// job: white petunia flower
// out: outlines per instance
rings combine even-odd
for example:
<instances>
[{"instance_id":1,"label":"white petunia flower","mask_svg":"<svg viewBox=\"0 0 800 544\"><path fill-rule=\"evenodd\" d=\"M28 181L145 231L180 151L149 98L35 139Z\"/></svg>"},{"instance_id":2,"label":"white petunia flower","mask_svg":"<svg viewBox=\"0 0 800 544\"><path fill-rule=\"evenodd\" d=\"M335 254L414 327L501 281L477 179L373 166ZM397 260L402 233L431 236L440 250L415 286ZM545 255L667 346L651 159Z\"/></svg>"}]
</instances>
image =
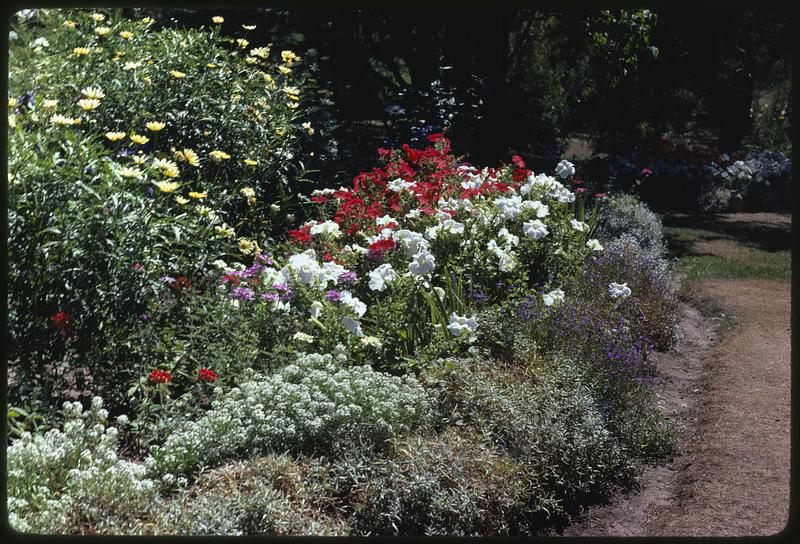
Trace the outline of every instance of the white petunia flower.
<instances>
[{"instance_id":1,"label":"white petunia flower","mask_svg":"<svg viewBox=\"0 0 800 544\"><path fill-rule=\"evenodd\" d=\"M416 185L416 182L408 182L398 177L397 179L389 181L387 184L387 188L392 191L397 192L404 190L407 190Z\"/></svg>"},{"instance_id":2,"label":"white petunia flower","mask_svg":"<svg viewBox=\"0 0 800 544\"><path fill-rule=\"evenodd\" d=\"M408 256L412 256L422 250L427 250L428 246L428 242L424 238L422 234L406 229L401 229L392 233L392 237L399 246L402 251Z\"/></svg>"},{"instance_id":3,"label":"white petunia flower","mask_svg":"<svg viewBox=\"0 0 800 544\"><path fill-rule=\"evenodd\" d=\"M560 289L556 289L542 295L545 306L553 306L553 305L564 301L565 297L564 291Z\"/></svg>"},{"instance_id":4,"label":"white petunia flower","mask_svg":"<svg viewBox=\"0 0 800 544\"><path fill-rule=\"evenodd\" d=\"M345 290L340 292L340 302L345 305L353 309L359 317L363 316L366 312L366 304L361 301L350 292Z\"/></svg>"},{"instance_id":5,"label":"white petunia flower","mask_svg":"<svg viewBox=\"0 0 800 544\"><path fill-rule=\"evenodd\" d=\"M460 337L464 331L474 332L477 328L478 325L474 315L470 317L462 316L452 313L450 317L450 322L447 328L453 336Z\"/></svg>"},{"instance_id":6,"label":"white petunia flower","mask_svg":"<svg viewBox=\"0 0 800 544\"><path fill-rule=\"evenodd\" d=\"M586 246L593 251L602 251L603 247L599 241L599 240L595 239L591 239L586 242Z\"/></svg>"},{"instance_id":7,"label":"white petunia flower","mask_svg":"<svg viewBox=\"0 0 800 544\"><path fill-rule=\"evenodd\" d=\"M339 226L335 221L328 220L326 221L312 226L309 232L312 235L316 235L318 234L330 236L332 238L337 238L341 236L341 232Z\"/></svg>"},{"instance_id":8,"label":"white petunia flower","mask_svg":"<svg viewBox=\"0 0 800 544\"><path fill-rule=\"evenodd\" d=\"M371 290L383 292L390 283L397 279L397 274L389 263L381 265L369 273L369 287Z\"/></svg>"},{"instance_id":9,"label":"white petunia flower","mask_svg":"<svg viewBox=\"0 0 800 544\"><path fill-rule=\"evenodd\" d=\"M435 267L435 257L429 252L425 250L421 250L412 257L412 261L409 265L409 272L414 275L422 276L432 271Z\"/></svg>"},{"instance_id":10,"label":"white petunia flower","mask_svg":"<svg viewBox=\"0 0 800 544\"><path fill-rule=\"evenodd\" d=\"M534 201L524 201L521 206L523 210L527 210L532 209L536 214L537 218L541 219L549 215L549 207L540 201L536 200Z\"/></svg>"},{"instance_id":11,"label":"white petunia flower","mask_svg":"<svg viewBox=\"0 0 800 544\"><path fill-rule=\"evenodd\" d=\"M611 282L609 285L609 293L612 298L624 298L631 295L631 290L626 283L618 284L620 283Z\"/></svg>"},{"instance_id":12,"label":"white petunia flower","mask_svg":"<svg viewBox=\"0 0 800 544\"><path fill-rule=\"evenodd\" d=\"M589 225L587 223L573 219L570 222L573 229L581 232L585 232L589 229Z\"/></svg>"},{"instance_id":13,"label":"white petunia flower","mask_svg":"<svg viewBox=\"0 0 800 544\"><path fill-rule=\"evenodd\" d=\"M363 337L364 334L358 321L352 317L348 316L343 316L341 321L343 325L350 333L354 334L359 337Z\"/></svg>"},{"instance_id":14,"label":"white petunia flower","mask_svg":"<svg viewBox=\"0 0 800 544\"><path fill-rule=\"evenodd\" d=\"M530 222L523 222L523 234L535 240L537 240L546 237L549 233L546 225L541 221L541 220L537 219Z\"/></svg>"},{"instance_id":15,"label":"white petunia flower","mask_svg":"<svg viewBox=\"0 0 800 544\"><path fill-rule=\"evenodd\" d=\"M323 308L323 304L319 301L313 301L310 306L310 313L313 318L318 319L321 314Z\"/></svg>"},{"instance_id":16,"label":"white petunia flower","mask_svg":"<svg viewBox=\"0 0 800 544\"><path fill-rule=\"evenodd\" d=\"M575 174L575 170L574 165L570 162L565 160L561 160L558 164L556 168L556 174L560 176L562 179L566 178Z\"/></svg>"}]
</instances>

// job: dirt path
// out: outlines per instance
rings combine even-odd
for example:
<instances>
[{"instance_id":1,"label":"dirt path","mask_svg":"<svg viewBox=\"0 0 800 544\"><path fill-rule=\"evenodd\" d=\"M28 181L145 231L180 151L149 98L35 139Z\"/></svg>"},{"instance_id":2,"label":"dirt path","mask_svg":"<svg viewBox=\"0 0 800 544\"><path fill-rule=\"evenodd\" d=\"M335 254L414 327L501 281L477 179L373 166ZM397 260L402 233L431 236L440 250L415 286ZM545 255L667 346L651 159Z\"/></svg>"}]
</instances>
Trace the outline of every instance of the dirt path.
<instances>
[{"instance_id":1,"label":"dirt path","mask_svg":"<svg viewBox=\"0 0 800 544\"><path fill-rule=\"evenodd\" d=\"M789 498L790 386L790 282L764 279L703 279L692 283L693 296L712 299L736 318L717 343L715 323L683 304L681 329L685 337L673 353L661 354L657 364L670 379L660 393L666 413L679 412L686 425L676 458L665 465L647 469L641 479L640 491L621 495L609 504L588 511L583 521L566 528L564 536L753 536L779 533L788 521ZM731 258L731 240L702 242L702 253ZM727 215L720 223L745 222L753 218ZM776 218L777 225L787 226L783 218Z\"/></svg>"}]
</instances>

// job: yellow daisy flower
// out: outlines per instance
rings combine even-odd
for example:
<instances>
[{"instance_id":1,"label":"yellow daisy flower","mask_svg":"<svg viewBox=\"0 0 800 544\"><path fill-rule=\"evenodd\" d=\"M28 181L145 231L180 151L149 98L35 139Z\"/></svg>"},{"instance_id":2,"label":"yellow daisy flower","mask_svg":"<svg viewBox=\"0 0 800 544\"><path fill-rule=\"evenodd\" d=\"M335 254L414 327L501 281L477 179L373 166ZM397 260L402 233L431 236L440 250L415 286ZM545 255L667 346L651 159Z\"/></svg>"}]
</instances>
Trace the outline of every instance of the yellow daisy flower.
<instances>
[{"instance_id":1,"label":"yellow daisy flower","mask_svg":"<svg viewBox=\"0 0 800 544\"><path fill-rule=\"evenodd\" d=\"M143 173L139 169L128 167L122 167L117 170L117 174L123 178L136 179L142 179Z\"/></svg>"},{"instance_id":2,"label":"yellow daisy flower","mask_svg":"<svg viewBox=\"0 0 800 544\"><path fill-rule=\"evenodd\" d=\"M246 30L254 30L256 27L256 25L242 25L242 28Z\"/></svg>"},{"instance_id":3,"label":"yellow daisy flower","mask_svg":"<svg viewBox=\"0 0 800 544\"><path fill-rule=\"evenodd\" d=\"M9 97L8 100L8 106L9 108L13 108L16 107L17 103L17 99Z\"/></svg>"},{"instance_id":4,"label":"yellow daisy flower","mask_svg":"<svg viewBox=\"0 0 800 544\"><path fill-rule=\"evenodd\" d=\"M78 120L66 117L60 114L54 114L51 118L51 123L62 126L69 126L81 123L78 118Z\"/></svg>"},{"instance_id":5,"label":"yellow daisy flower","mask_svg":"<svg viewBox=\"0 0 800 544\"><path fill-rule=\"evenodd\" d=\"M105 95L101 88L92 86L80 90L83 96L89 99L101 99L105 97Z\"/></svg>"},{"instance_id":6,"label":"yellow daisy flower","mask_svg":"<svg viewBox=\"0 0 800 544\"><path fill-rule=\"evenodd\" d=\"M84 56L90 54L90 49L85 47L75 47L73 50L73 55L77 57Z\"/></svg>"},{"instance_id":7,"label":"yellow daisy flower","mask_svg":"<svg viewBox=\"0 0 800 544\"><path fill-rule=\"evenodd\" d=\"M195 199L199 199L201 200L207 197L207 192L197 192L193 191L188 193L188 196Z\"/></svg>"},{"instance_id":8,"label":"yellow daisy flower","mask_svg":"<svg viewBox=\"0 0 800 544\"><path fill-rule=\"evenodd\" d=\"M216 226L215 229L218 234L224 237L231 238L235 236L235 230L231 227L226 224L228 223L224 223L220 226Z\"/></svg>"},{"instance_id":9,"label":"yellow daisy flower","mask_svg":"<svg viewBox=\"0 0 800 544\"><path fill-rule=\"evenodd\" d=\"M220 16L216 16L212 17L212 22L215 24L221 24L224 22L224 18Z\"/></svg>"},{"instance_id":10,"label":"yellow daisy flower","mask_svg":"<svg viewBox=\"0 0 800 544\"><path fill-rule=\"evenodd\" d=\"M199 157L196 152L190 149L186 148L183 150L183 154L187 163L191 165L196 167L200 165Z\"/></svg>"},{"instance_id":11,"label":"yellow daisy flower","mask_svg":"<svg viewBox=\"0 0 800 544\"><path fill-rule=\"evenodd\" d=\"M214 150L209 153L209 154L214 161L217 162L221 162L222 160L226 160L230 158L230 155L222 151L218 150Z\"/></svg>"},{"instance_id":12,"label":"yellow daisy flower","mask_svg":"<svg viewBox=\"0 0 800 544\"><path fill-rule=\"evenodd\" d=\"M291 68L281 65L282 66L278 66L278 69L282 74L287 75L291 73L292 72Z\"/></svg>"},{"instance_id":13,"label":"yellow daisy flower","mask_svg":"<svg viewBox=\"0 0 800 544\"><path fill-rule=\"evenodd\" d=\"M253 253L256 248L256 244L252 241L244 238L240 238L239 241L238 246L241 252L247 255Z\"/></svg>"},{"instance_id":14,"label":"yellow daisy flower","mask_svg":"<svg viewBox=\"0 0 800 544\"><path fill-rule=\"evenodd\" d=\"M149 76L145 76L141 79L148 85L150 85L152 84L152 80Z\"/></svg>"},{"instance_id":15,"label":"yellow daisy flower","mask_svg":"<svg viewBox=\"0 0 800 544\"><path fill-rule=\"evenodd\" d=\"M145 24L150 24L156 21L152 18L150 17L146 17L142 19L142 22Z\"/></svg>"},{"instance_id":16,"label":"yellow daisy flower","mask_svg":"<svg viewBox=\"0 0 800 544\"><path fill-rule=\"evenodd\" d=\"M132 156L131 157L131 158L134 164L141 165L145 164L146 160L145 156L141 154L137 154Z\"/></svg>"},{"instance_id":17,"label":"yellow daisy flower","mask_svg":"<svg viewBox=\"0 0 800 544\"><path fill-rule=\"evenodd\" d=\"M141 67L142 63L140 62L133 62L129 61L124 64L123 67L124 70L132 70Z\"/></svg>"},{"instance_id":18,"label":"yellow daisy flower","mask_svg":"<svg viewBox=\"0 0 800 544\"><path fill-rule=\"evenodd\" d=\"M79 107L86 111L91 111L97 108L100 104L100 100L94 99L82 99L77 102Z\"/></svg>"},{"instance_id":19,"label":"yellow daisy flower","mask_svg":"<svg viewBox=\"0 0 800 544\"><path fill-rule=\"evenodd\" d=\"M97 22L101 22L105 20L106 18L107 17L103 14L97 13L92 13L90 16L93 20Z\"/></svg>"},{"instance_id":20,"label":"yellow daisy flower","mask_svg":"<svg viewBox=\"0 0 800 544\"><path fill-rule=\"evenodd\" d=\"M255 48L250 50L249 55L261 58L262 59L267 59L270 53L270 47L261 47Z\"/></svg>"},{"instance_id":21,"label":"yellow daisy flower","mask_svg":"<svg viewBox=\"0 0 800 544\"><path fill-rule=\"evenodd\" d=\"M75 29L76 27L76 22L71 20L68 20L63 23L63 26L67 27L71 29Z\"/></svg>"},{"instance_id":22,"label":"yellow daisy flower","mask_svg":"<svg viewBox=\"0 0 800 544\"><path fill-rule=\"evenodd\" d=\"M179 195L177 196L176 197L176 202L180 205L184 205L188 203L189 201L189 199L187 199Z\"/></svg>"},{"instance_id":23,"label":"yellow daisy flower","mask_svg":"<svg viewBox=\"0 0 800 544\"><path fill-rule=\"evenodd\" d=\"M161 171L161 173L169 177L177 177L180 173L176 163L172 161L165 159L154 159L153 165Z\"/></svg>"},{"instance_id":24,"label":"yellow daisy flower","mask_svg":"<svg viewBox=\"0 0 800 544\"><path fill-rule=\"evenodd\" d=\"M129 136L130 139L135 143L139 145L143 145L149 142L149 138L145 136L136 134L134 133Z\"/></svg>"},{"instance_id":25,"label":"yellow daisy flower","mask_svg":"<svg viewBox=\"0 0 800 544\"><path fill-rule=\"evenodd\" d=\"M249 187L246 187L242 189L241 188L240 192L242 195L248 198L253 197L255 196L255 192L253 188Z\"/></svg>"},{"instance_id":26,"label":"yellow daisy flower","mask_svg":"<svg viewBox=\"0 0 800 544\"><path fill-rule=\"evenodd\" d=\"M239 38L240 39L236 39L236 42L239 47L243 49L244 49L249 45L249 41L245 39Z\"/></svg>"},{"instance_id":27,"label":"yellow daisy flower","mask_svg":"<svg viewBox=\"0 0 800 544\"><path fill-rule=\"evenodd\" d=\"M293 52L289 50L283 50L281 54L282 61L289 66L294 62L300 60L300 57Z\"/></svg>"},{"instance_id":28,"label":"yellow daisy flower","mask_svg":"<svg viewBox=\"0 0 800 544\"><path fill-rule=\"evenodd\" d=\"M257 161L250 159L244 159L243 163L249 166L255 166L258 164Z\"/></svg>"},{"instance_id":29,"label":"yellow daisy flower","mask_svg":"<svg viewBox=\"0 0 800 544\"><path fill-rule=\"evenodd\" d=\"M125 132L115 132L111 131L105 133L105 137L109 140L113 142L114 142L118 141L122 139L126 136Z\"/></svg>"},{"instance_id":30,"label":"yellow daisy flower","mask_svg":"<svg viewBox=\"0 0 800 544\"><path fill-rule=\"evenodd\" d=\"M244 61L248 64L255 64L259 61L253 57L246 57Z\"/></svg>"},{"instance_id":31,"label":"yellow daisy flower","mask_svg":"<svg viewBox=\"0 0 800 544\"><path fill-rule=\"evenodd\" d=\"M174 78L179 79L183 78L187 75L186 74L177 70L171 70L170 73Z\"/></svg>"},{"instance_id":32,"label":"yellow daisy flower","mask_svg":"<svg viewBox=\"0 0 800 544\"><path fill-rule=\"evenodd\" d=\"M312 127L310 122L303 122L301 126L307 132L309 136L313 135L315 131Z\"/></svg>"},{"instance_id":33,"label":"yellow daisy flower","mask_svg":"<svg viewBox=\"0 0 800 544\"><path fill-rule=\"evenodd\" d=\"M56 107L57 107L59 100L57 99L44 99L42 103L42 107L46 109L52 109Z\"/></svg>"},{"instance_id":34,"label":"yellow daisy flower","mask_svg":"<svg viewBox=\"0 0 800 544\"><path fill-rule=\"evenodd\" d=\"M162 130L166 126L165 123L157 121L151 121L146 124L146 127L150 130L154 132L157 132Z\"/></svg>"},{"instance_id":35,"label":"yellow daisy flower","mask_svg":"<svg viewBox=\"0 0 800 544\"><path fill-rule=\"evenodd\" d=\"M208 68L213 69L217 67L217 65L213 63L208 63L207 66Z\"/></svg>"},{"instance_id":36,"label":"yellow daisy flower","mask_svg":"<svg viewBox=\"0 0 800 544\"><path fill-rule=\"evenodd\" d=\"M111 29L108 27L97 27L96 29L95 27L95 32L98 36L103 37L110 33Z\"/></svg>"},{"instance_id":37,"label":"yellow daisy flower","mask_svg":"<svg viewBox=\"0 0 800 544\"><path fill-rule=\"evenodd\" d=\"M121 31L119 34L120 37L127 40L133 37L134 35L132 32L128 31Z\"/></svg>"},{"instance_id":38,"label":"yellow daisy flower","mask_svg":"<svg viewBox=\"0 0 800 544\"><path fill-rule=\"evenodd\" d=\"M169 182L163 181L165 182L159 182L155 183L155 184L161 192L167 193L171 193L178 189L180 185L178 182Z\"/></svg>"}]
</instances>

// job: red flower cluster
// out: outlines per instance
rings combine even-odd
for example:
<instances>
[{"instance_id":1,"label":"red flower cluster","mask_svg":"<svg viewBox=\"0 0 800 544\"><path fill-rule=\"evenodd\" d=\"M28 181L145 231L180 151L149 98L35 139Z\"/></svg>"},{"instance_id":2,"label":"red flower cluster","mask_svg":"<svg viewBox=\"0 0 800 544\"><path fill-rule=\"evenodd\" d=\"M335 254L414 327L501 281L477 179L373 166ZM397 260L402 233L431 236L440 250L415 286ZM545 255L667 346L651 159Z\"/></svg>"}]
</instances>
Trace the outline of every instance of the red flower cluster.
<instances>
[{"instance_id":1,"label":"red flower cluster","mask_svg":"<svg viewBox=\"0 0 800 544\"><path fill-rule=\"evenodd\" d=\"M51 323L58 329L63 329L67 327L69 323L69 315L63 311L59 311L50 317Z\"/></svg>"},{"instance_id":2,"label":"red flower cluster","mask_svg":"<svg viewBox=\"0 0 800 544\"><path fill-rule=\"evenodd\" d=\"M450 154L450 142L440 133L428 135L427 140L434 145L419 150L403 144L402 151L377 150L384 167L360 173L353 180L352 189L334 191L330 197L338 204L333 219L347 235L362 232L369 235L391 225L376 226L375 219L384 215L403 212L409 205L406 197L388 187L390 181L398 179L413 183L410 192L414 200L410 204L429 216L435 213L440 198L472 198L478 195L497 192L505 192L523 182L530 173L521 157L515 155L512 160L515 167L512 172L514 183L485 182L479 188L465 189L460 185L464 179L456 158ZM299 245L310 243L314 240L309 231L311 226L289 231L290 240ZM375 242L368 248L378 254L393 249L393 240ZM322 203L324 199L313 200Z\"/></svg>"},{"instance_id":3,"label":"red flower cluster","mask_svg":"<svg viewBox=\"0 0 800 544\"><path fill-rule=\"evenodd\" d=\"M207 368L202 368L198 370L198 375L197 380L205 382L212 383L218 379L218 374L215 372Z\"/></svg>"},{"instance_id":4,"label":"red flower cluster","mask_svg":"<svg viewBox=\"0 0 800 544\"><path fill-rule=\"evenodd\" d=\"M160 370L153 370L149 375L149 381L155 384L164 383L170 382L172 380L172 376L169 372Z\"/></svg>"}]
</instances>

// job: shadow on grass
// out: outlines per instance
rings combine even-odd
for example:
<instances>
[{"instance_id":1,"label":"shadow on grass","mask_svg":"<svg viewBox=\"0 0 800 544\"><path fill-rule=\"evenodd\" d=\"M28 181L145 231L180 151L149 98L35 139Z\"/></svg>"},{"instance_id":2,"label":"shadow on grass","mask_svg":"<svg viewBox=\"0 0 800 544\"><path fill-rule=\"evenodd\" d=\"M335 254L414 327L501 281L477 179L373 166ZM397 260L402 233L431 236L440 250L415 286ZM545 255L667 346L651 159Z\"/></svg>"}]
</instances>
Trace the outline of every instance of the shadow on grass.
<instances>
[{"instance_id":1,"label":"shadow on grass","mask_svg":"<svg viewBox=\"0 0 800 544\"><path fill-rule=\"evenodd\" d=\"M695 213L691 214L666 212L662 217L668 239L670 256L679 257L690 255L702 255L692 250L692 244L697 239L711 240L720 239L734 240L752 248L771 253L791 250L792 240L791 226L786 224L755 219L751 221L731 221L726 214L704 213ZM791 219L791 213L777 213L773 215ZM682 232L673 229L689 229L691 230Z\"/></svg>"}]
</instances>

